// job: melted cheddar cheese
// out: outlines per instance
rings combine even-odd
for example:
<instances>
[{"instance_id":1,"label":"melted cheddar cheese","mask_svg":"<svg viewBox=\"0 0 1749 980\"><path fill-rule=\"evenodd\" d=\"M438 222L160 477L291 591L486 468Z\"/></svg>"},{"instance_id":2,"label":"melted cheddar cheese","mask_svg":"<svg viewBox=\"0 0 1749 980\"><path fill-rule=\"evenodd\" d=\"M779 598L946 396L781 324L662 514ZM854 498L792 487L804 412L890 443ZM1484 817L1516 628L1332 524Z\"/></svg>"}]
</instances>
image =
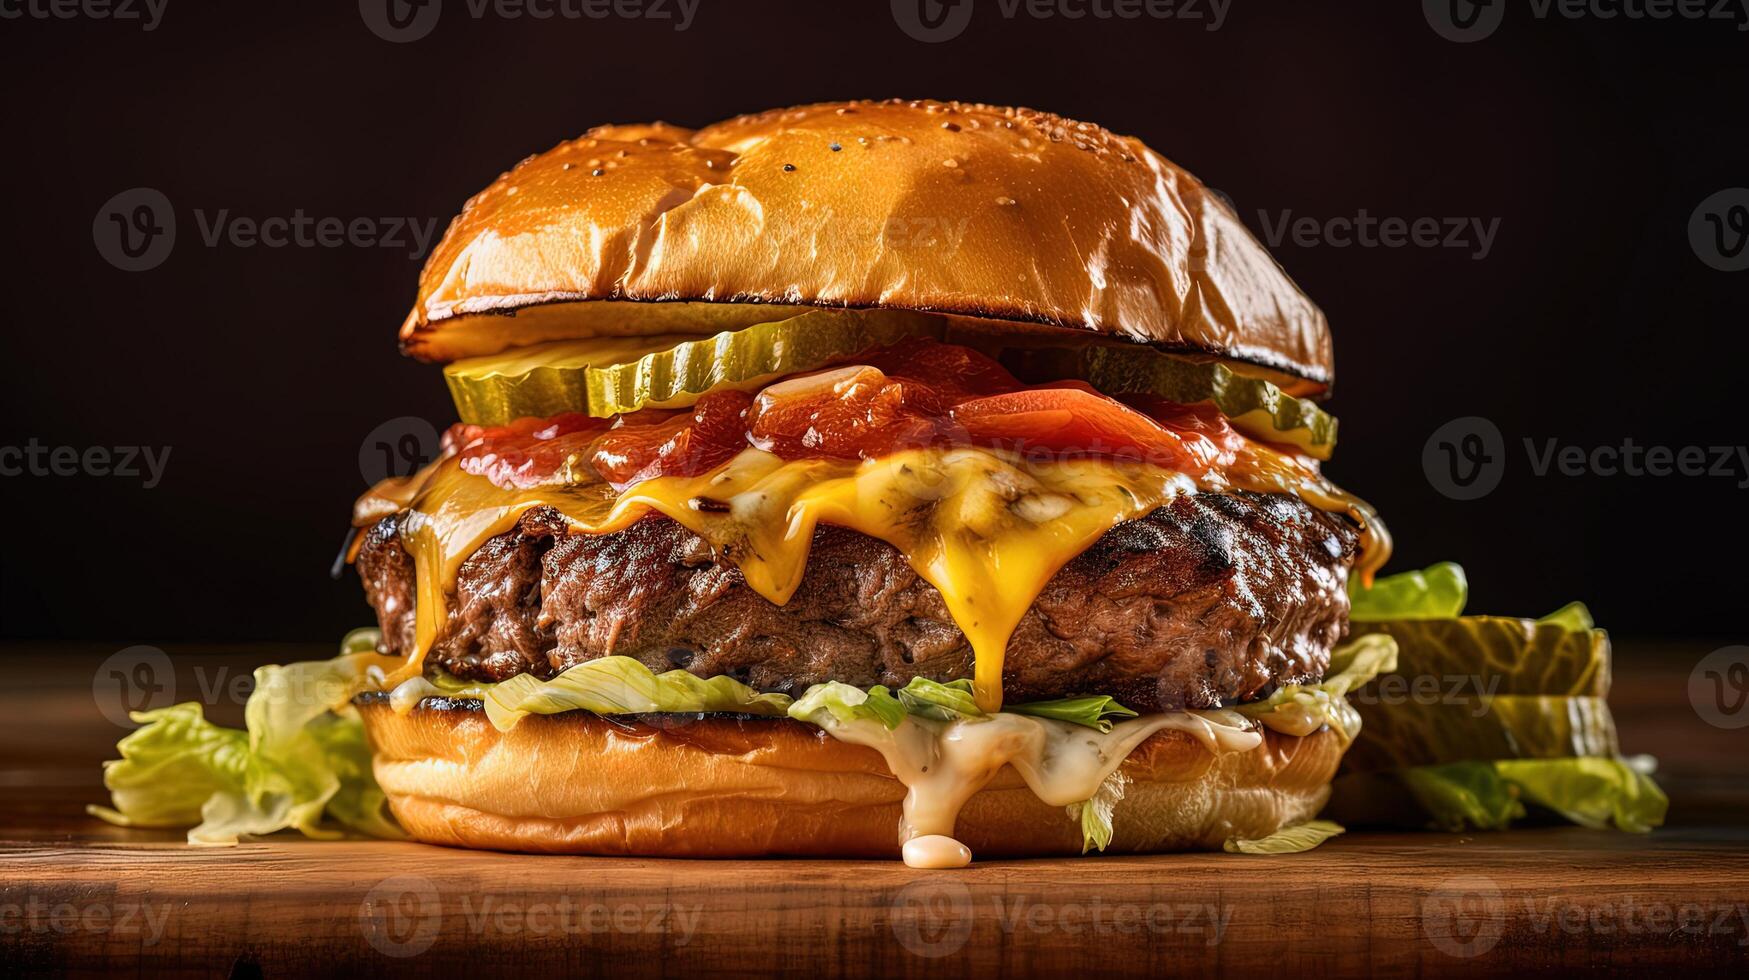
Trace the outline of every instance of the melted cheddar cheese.
<instances>
[{"instance_id":1,"label":"melted cheddar cheese","mask_svg":"<svg viewBox=\"0 0 1749 980\"><path fill-rule=\"evenodd\" d=\"M1389 541L1369 506L1329 484L1308 461L1250 443L1234 466L1197 480L1150 464L1096 459L1032 460L1001 451L971 447L915 450L867 461L817 460L791 461L750 448L723 466L695 477L664 477L641 483L619 494L603 483L562 484L510 491L463 471L454 458L442 459L411 480L386 483L359 503L360 521L399 509L408 512L401 541L413 558L417 575L416 640L414 654L387 675L392 684L418 675L444 621L460 564L490 538L510 530L525 512L543 506L557 510L577 533L606 535L652 512L664 514L703 538L740 568L749 586L776 605L786 603L801 582L816 524L840 525L889 543L937 590L974 650L976 700L988 713L1000 709L1004 650L1014 628L1056 571L1117 524L1145 515L1182 494L1235 488L1296 494L1316 508L1352 515L1362 528L1361 575L1368 577L1389 555Z\"/></svg>"}]
</instances>

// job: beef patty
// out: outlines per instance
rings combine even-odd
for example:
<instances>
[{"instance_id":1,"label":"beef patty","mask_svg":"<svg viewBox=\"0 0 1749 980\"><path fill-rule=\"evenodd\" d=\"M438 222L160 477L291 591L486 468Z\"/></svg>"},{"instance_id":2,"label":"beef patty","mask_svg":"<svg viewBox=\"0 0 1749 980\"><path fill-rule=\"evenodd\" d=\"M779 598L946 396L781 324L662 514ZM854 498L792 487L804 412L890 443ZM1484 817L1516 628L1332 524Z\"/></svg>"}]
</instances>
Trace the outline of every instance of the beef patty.
<instances>
[{"instance_id":1,"label":"beef patty","mask_svg":"<svg viewBox=\"0 0 1749 980\"><path fill-rule=\"evenodd\" d=\"M612 535L569 534L557 511L533 509L510 531L492 538L462 564L447 621L427 660L466 680L500 680L525 672L547 678L579 662L610 655L632 656L657 672L682 667L700 676L729 675L761 690L799 694L811 684L835 680L859 686L902 686L915 676L947 680L972 676L973 654L936 589L920 578L898 550L877 539L839 527L817 527L802 584L787 605L776 606L749 588L737 568L696 535L666 517L651 515ZM1003 686L1011 702L1104 693L1139 711L1204 708L1252 700L1282 684L1318 681L1347 625L1346 585L1358 538L1355 525L1285 494L1232 493L1186 495L1142 518L1117 525L1054 576L1022 619L1008 646ZM356 563L383 631L384 652L403 654L414 644L413 562L399 542L400 516L391 516L370 527Z\"/></svg>"}]
</instances>

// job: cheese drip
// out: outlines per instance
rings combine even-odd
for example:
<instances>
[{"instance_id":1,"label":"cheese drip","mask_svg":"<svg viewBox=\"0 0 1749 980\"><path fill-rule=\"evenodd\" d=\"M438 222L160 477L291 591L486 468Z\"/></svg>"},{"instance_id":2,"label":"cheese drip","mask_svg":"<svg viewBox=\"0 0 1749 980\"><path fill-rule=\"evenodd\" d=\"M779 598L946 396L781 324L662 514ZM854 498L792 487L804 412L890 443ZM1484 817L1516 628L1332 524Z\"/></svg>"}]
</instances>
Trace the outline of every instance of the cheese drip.
<instances>
[{"instance_id":1,"label":"cheese drip","mask_svg":"<svg viewBox=\"0 0 1749 980\"><path fill-rule=\"evenodd\" d=\"M873 719L840 720L823 710L810 719L839 740L876 749L906 789L899 840L908 863L919 867L923 854L914 863L911 841L934 837L951 839L960 809L1005 766L1013 766L1034 794L1047 805L1065 807L1090 800L1137 746L1159 731L1177 731L1190 735L1215 754L1253 750L1262 742L1262 734L1243 716L1230 710L1167 712L1119 722L1106 732L1055 720L1007 713L946 723L910 715L894 730Z\"/></svg>"},{"instance_id":2,"label":"cheese drip","mask_svg":"<svg viewBox=\"0 0 1749 980\"><path fill-rule=\"evenodd\" d=\"M1367 578L1389 555L1389 539L1370 506L1326 482L1311 462L1249 442L1234 466L1194 479L1150 464L1097 459L1032 460L1002 451L971 447L913 450L867 461L789 460L748 448L722 467L694 477L664 477L640 483L619 495L603 483L563 484L508 491L462 471L455 458L441 459L413 479L385 485L361 500L355 513L368 520L399 509L407 513L401 539L417 570L414 653L386 679L392 684L417 676L446 619L448 600L462 562L492 537L511 530L526 511L545 506L558 511L577 533L607 535L652 512L664 514L697 534L737 565L751 588L773 603L785 604L800 584L816 524L839 525L890 543L937 590L974 651L976 701L986 713L1000 710L1005 649L1012 631L1056 571L1119 523L1144 516L1185 493L1238 489L1295 494L1316 508L1351 515L1361 527L1360 574Z\"/></svg>"},{"instance_id":3,"label":"cheese drip","mask_svg":"<svg viewBox=\"0 0 1749 980\"><path fill-rule=\"evenodd\" d=\"M787 461L750 448L721 468L696 477L668 477L646 481L617 496L602 483L506 491L462 471L451 459L438 463L410 504L402 541L414 558L418 581L415 654L402 676L414 676L443 624L448 597L461 563L491 537L509 530L530 509L550 505L580 533L611 534L654 510L684 525L736 563L751 588L777 605L787 602L802 580L815 526L821 522L848 528L885 541L901 551L921 577L937 588L975 653L980 706L999 709L1001 668L1008 637L1051 576L1117 523L1137 518L1196 488L1189 478L1157 467L1086 459L1037 463L977 448L907 451L872 461Z\"/></svg>"}]
</instances>

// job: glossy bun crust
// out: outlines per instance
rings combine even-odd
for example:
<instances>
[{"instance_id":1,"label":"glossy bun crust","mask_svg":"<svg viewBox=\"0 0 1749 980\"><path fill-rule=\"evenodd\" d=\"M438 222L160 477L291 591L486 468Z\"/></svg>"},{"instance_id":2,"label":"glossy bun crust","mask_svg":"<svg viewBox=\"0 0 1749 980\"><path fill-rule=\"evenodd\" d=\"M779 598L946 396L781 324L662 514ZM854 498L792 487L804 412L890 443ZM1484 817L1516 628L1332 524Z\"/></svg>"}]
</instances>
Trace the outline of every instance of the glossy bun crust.
<instances>
[{"instance_id":1,"label":"glossy bun crust","mask_svg":"<svg viewBox=\"0 0 1749 980\"><path fill-rule=\"evenodd\" d=\"M1327 321L1218 197L1191 176L1135 139L1034 110L926 101L823 104L743 116L693 131L664 124L604 126L519 164L467 203L431 256L401 335L406 350L425 361L446 361L539 341L606 333L652 333L672 328L649 303L779 304L906 308L1091 331L1254 363L1324 386L1334 374Z\"/></svg>"},{"instance_id":2,"label":"glossy bun crust","mask_svg":"<svg viewBox=\"0 0 1749 980\"><path fill-rule=\"evenodd\" d=\"M501 734L471 702L431 702L399 716L381 699L359 705L375 755L375 773L399 822L414 838L428 843L507 851L712 858L767 856L896 857L903 788L875 750L840 742L813 726L785 719L740 720L705 716L647 716L633 721L609 720L584 712L530 717ZM1265 731L1264 744L1251 751L1214 755L1186 734L1165 731L1143 742L1121 767L1131 780L1114 814L1115 836L1108 853L1217 849L1230 837L1255 839L1317 815L1345 747L1332 730L1301 738ZM1083 846L1079 825L1063 809L1040 802L1012 768L1005 767L962 811L955 834L980 858L1078 854Z\"/></svg>"}]
</instances>

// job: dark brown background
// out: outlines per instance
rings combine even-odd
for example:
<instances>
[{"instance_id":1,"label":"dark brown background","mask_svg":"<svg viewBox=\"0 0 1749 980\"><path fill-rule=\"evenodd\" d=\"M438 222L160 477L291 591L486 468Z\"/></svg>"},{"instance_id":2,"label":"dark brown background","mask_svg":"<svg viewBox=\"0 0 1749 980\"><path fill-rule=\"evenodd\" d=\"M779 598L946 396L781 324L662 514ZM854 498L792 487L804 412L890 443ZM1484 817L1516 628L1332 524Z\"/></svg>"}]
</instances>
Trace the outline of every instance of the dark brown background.
<instances>
[{"instance_id":1,"label":"dark brown background","mask_svg":"<svg viewBox=\"0 0 1749 980\"><path fill-rule=\"evenodd\" d=\"M1537 614L1582 597L1617 631L1741 638L1741 557L1749 538L1736 479L1532 477L1521 439L1557 437L1564 445L1745 443L1742 376L1749 275L1706 268L1687 243L1689 214L1716 190L1749 184L1749 37L1727 22L1538 21L1514 8L1496 35L1473 45L1443 41L1415 4L1234 2L1219 32L1192 21L1004 20L994 0L980 0L968 31L948 44L920 44L899 31L886 2L702 2L690 31L666 22L471 19L456 0L426 40L391 45L366 30L356 3L170 3L156 31L116 22L0 20L4 123L0 445L173 446L161 486L119 478L0 477L8 529L0 557L0 637L115 641L330 639L367 616L355 583L323 576L361 481L359 443L379 422L412 414L443 425L452 415L437 371L398 358L392 336L411 299L418 264L397 248L206 248L193 213L440 218L514 161L602 122L659 118L694 124L769 106L843 97L928 96L1035 105L1138 135L1227 193L1259 234L1258 213L1500 218L1494 251L1481 262L1461 250L1277 247L1276 256L1329 313L1336 332L1343 441L1332 475L1379 506L1400 538L1398 568L1455 558L1470 568L1477 610ZM1468 414L1492 418L1505 434L1510 460L1501 489L1477 503L1446 500L1422 476L1421 450L1439 424ZM166 193L179 220L175 252L151 272L118 272L93 247L92 219L114 194L141 185Z\"/></svg>"}]
</instances>

